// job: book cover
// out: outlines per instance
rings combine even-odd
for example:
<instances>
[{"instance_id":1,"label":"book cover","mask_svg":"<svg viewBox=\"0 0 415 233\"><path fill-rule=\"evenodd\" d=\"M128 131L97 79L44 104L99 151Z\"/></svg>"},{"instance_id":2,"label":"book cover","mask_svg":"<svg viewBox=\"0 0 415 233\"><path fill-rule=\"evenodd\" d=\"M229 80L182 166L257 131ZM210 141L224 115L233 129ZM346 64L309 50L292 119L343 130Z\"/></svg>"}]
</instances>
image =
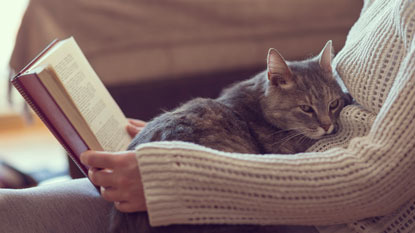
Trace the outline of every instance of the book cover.
<instances>
[{"instance_id":1,"label":"book cover","mask_svg":"<svg viewBox=\"0 0 415 233\"><path fill-rule=\"evenodd\" d=\"M88 168L81 164L79 157L82 152L89 150L119 151L126 149L131 140L126 130L127 120L123 113L93 69L73 37L61 41L55 40L48 46L31 62L11 80L12 83L65 149L84 175L87 175Z\"/></svg>"},{"instance_id":2,"label":"book cover","mask_svg":"<svg viewBox=\"0 0 415 233\"><path fill-rule=\"evenodd\" d=\"M75 129L69 120L64 114L60 108L56 103L42 83L40 81L36 73L33 73L15 77L12 81L12 83L39 117L67 152L70 157L86 177L87 175L88 168L80 162L80 154L89 149L89 148Z\"/></svg>"}]
</instances>

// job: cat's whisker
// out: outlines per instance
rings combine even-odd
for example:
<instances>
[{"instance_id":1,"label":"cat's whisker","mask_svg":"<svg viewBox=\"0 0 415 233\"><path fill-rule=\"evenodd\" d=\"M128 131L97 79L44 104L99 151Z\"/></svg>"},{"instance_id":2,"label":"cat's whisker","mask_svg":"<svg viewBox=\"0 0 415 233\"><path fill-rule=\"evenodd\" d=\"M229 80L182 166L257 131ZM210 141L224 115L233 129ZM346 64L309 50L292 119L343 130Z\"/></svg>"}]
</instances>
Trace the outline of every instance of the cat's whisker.
<instances>
[{"instance_id":1,"label":"cat's whisker","mask_svg":"<svg viewBox=\"0 0 415 233\"><path fill-rule=\"evenodd\" d=\"M283 145L292 139L302 134L300 133L293 135L285 140L284 142L279 145Z\"/></svg>"},{"instance_id":2,"label":"cat's whisker","mask_svg":"<svg viewBox=\"0 0 415 233\"><path fill-rule=\"evenodd\" d=\"M296 129L287 129L283 130L279 130L270 134L270 135L267 136L270 137L271 137L281 133L284 133L292 131L296 131Z\"/></svg>"},{"instance_id":3,"label":"cat's whisker","mask_svg":"<svg viewBox=\"0 0 415 233\"><path fill-rule=\"evenodd\" d=\"M272 133L269 135L268 136L268 137L272 137L280 133L287 133L285 132L294 133L303 132L302 129L304 129L300 127L298 128L293 128L282 130L277 131Z\"/></svg>"},{"instance_id":4,"label":"cat's whisker","mask_svg":"<svg viewBox=\"0 0 415 233\"><path fill-rule=\"evenodd\" d=\"M292 134L296 134L300 132L302 132L301 128L292 128L288 129L280 130L269 135L267 136L269 137L273 137L277 135L278 134L283 133L287 133L287 136L284 137L286 137L292 135Z\"/></svg>"},{"instance_id":5,"label":"cat's whisker","mask_svg":"<svg viewBox=\"0 0 415 233\"><path fill-rule=\"evenodd\" d=\"M311 139L304 135L303 135L299 141L300 144L305 144L311 141Z\"/></svg>"},{"instance_id":6,"label":"cat's whisker","mask_svg":"<svg viewBox=\"0 0 415 233\"><path fill-rule=\"evenodd\" d=\"M290 140L300 135L302 135L302 133L300 132L294 132L294 134L289 135L283 138L272 144L273 146L279 144L281 146L286 143Z\"/></svg>"},{"instance_id":7,"label":"cat's whisker","mask_svg":"<svg viewBox=\"0 0 415 233\"><path fill-rule=\"evenodd\" d=\"M268 137L272 137L278 134L283 133L289 130L280 130L275 132L274 132L268 135Z\"/></svg>"}]
</instances>

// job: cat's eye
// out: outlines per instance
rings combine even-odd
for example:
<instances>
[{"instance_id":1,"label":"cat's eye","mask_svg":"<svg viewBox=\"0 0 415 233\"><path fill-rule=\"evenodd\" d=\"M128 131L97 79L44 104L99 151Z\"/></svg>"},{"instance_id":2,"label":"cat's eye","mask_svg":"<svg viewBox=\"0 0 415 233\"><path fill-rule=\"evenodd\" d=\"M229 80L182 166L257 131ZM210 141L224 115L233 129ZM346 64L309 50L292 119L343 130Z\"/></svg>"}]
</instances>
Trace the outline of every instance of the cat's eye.
<instances>
[{"instance_id":1,"label":"cat's eye","mask_svg":"<svg viewBox=\"0 0 415 233\"><path fill-rule=\"evenodd\" d=\"M314 112L314 111L312 107L307 105L300 105L301 110L307 113L310 113Z\"/></svg>"},{"instance_id":2,"label":"cat's eye","mask_svg":"<svg viewBox=\"0 0 415 233\"><path fill-rule=\"evenodd\" d=\"M339 105L339 100L338 99L330 103L330 106L329 106L331 110L336 109Z\"/></svg>"}]
</instances>

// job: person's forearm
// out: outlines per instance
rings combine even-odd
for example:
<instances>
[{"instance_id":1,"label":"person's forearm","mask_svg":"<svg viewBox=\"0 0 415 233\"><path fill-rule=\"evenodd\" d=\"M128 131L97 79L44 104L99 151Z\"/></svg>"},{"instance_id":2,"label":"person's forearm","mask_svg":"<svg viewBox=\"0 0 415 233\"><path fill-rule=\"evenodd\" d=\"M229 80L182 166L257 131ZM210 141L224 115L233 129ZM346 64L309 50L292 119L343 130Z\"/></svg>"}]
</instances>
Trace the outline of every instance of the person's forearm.
<instances>
[{"instance_id":1,"label":"person's forearm","mask_svg":"<svg viewBox=\"0 0 415 233\"><path fill-rule=\"evenodd\" d=\"M266 159L258 158L249 162L240 158L232 158L207 152L177 149L164 150L146 147L138 152L147 201L152 223L156 225L164 225L174 223L234 223L279 224L324 224L349 221L376 215L384 214L394 209L415 193L404 186L396 187L394 174L389 174L393 168L385 170L379 166L381 162L372 162L350 154L347 150L332 150L318 157L311 154L306 156L313 157L293 160ZM378 152L377 147L357 146L367 152ZM382 179L383 175L391 176L392 180Z\"/></svg>"}]
</instances>

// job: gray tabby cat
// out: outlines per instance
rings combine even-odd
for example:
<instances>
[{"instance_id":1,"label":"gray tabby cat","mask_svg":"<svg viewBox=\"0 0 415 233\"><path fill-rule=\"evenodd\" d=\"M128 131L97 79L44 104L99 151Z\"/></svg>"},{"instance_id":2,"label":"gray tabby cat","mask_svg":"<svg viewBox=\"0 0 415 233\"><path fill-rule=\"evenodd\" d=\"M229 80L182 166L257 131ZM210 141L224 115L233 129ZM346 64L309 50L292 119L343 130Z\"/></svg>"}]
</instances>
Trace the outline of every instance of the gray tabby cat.
<instances>
[{"instance_id":1,"label":"gray tabby cat","mask_svg":"<svg viewBox=\"0 0 415 233\"><path fill-rule=\"evenodd\" d=\"M190 101L170 112L165 113L155 118L135 137L128 149L133 149L139 144L156 141L186 141L223 151L243 153L262 154L276 153L283 154L303 152L317 140L329 134L336 132L337 126L337 119L342 108L351 101L350 96L342 91L333 74L331 65L332 53L331 40L326 45L318 56L302 61L286 62L276 49L269 49L267 60L267 70L250 79L235 84L226 90L216 99L197 98ZM150 227L146 213L125 214L115 211L111 220L111 232L199 232L276 232L279 226L215 225L201 225L197 226L183 225L177 225L161 227Z\"/></svg>"}]
</instances>

